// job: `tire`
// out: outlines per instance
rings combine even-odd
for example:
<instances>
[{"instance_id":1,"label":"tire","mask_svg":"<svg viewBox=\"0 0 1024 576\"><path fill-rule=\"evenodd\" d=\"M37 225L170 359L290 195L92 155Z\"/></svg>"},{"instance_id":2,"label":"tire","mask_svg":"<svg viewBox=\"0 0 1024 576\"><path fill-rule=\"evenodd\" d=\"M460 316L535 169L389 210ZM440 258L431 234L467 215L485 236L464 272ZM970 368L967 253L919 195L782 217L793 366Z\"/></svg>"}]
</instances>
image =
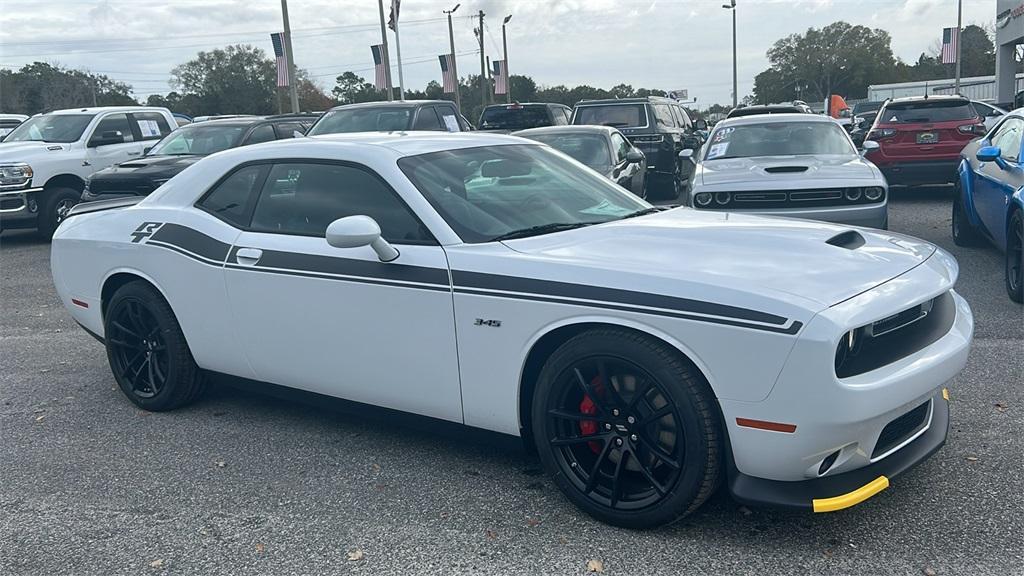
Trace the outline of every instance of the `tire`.
<instances>
[{"instance_id":1,"label":"tire","mask_svg":"<svg viewBox=\"0 0 1024 576\"><path fill-rule=\"evenodd\" d=\"M630 528L648 528L669 524L694 511L718 488L722 471L722 432L715 400L707 383L691 363L666 344L636 332L614 328L588 330L568 340L549 357L539 375L532 406L532 431L537 451L547 472L569 500L593 517L610 524Z\"/></svg>"},{"instance_id":2,"label":"tire","mask_svg":"<svg viewBox=\"0 0 1024 576\"><path fill-rule=\"evenodd\" d=\"M44 239L51 239L55 231L65 216L67 211L81 200L81 193L71 188L52 188L41 192L46 196L39 208L39 212L37 216L37 234Z\"/></svg>"},{"instance_id":3,"label":"tire","mask_svg":"<svg viewBox=\"0 0 1024 576\"><path fill-rule=\"evenodd\" d=\"M1005 259L1005 277L1007 293L1011 300L1020 303L1024 300L1024 211L1016 210L1011 216L1009 226L1007 230L1007 241Z\"/></svg>"},{"instance_id":4,"label":"tire","mask_svg":"<svg viewBox=\"0 0 1024 576\"><path fill-rule=\"evenodd\" d=\"M168 303L153 287L141 281L135 281L120 287L107 305L104 321L106 349L111 370L123 393L139 408L155 412L172 410L193 402L205 392L207 385L206 377L196 364L179 325Z\"/></svg>"},{"instance_id":5,"label":"tire","mask_svg":"<svg viewBox=\"0 0 1024 576\"><path fill-rule=\"evenodd\" d=\"M962 188L959 179L955 185L955 191L952 206L952 221L951 226L954 243L958 246L965 247L977 246L982 243L983 239L980 234L969 221L966 211L965 200L963 196Z\"/></svg>"}]
</instances>

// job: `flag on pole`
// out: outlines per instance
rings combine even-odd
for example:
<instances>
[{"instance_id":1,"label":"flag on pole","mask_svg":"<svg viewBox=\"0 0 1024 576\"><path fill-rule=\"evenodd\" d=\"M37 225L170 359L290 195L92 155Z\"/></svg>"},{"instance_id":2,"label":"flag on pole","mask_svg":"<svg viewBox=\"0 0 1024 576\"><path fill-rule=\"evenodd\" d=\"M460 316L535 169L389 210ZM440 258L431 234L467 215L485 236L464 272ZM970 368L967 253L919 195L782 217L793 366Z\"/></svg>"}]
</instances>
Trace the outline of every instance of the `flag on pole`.
<instances>
[{"instance_id":1,"label":"flag on pole","mask_svg":"<svg viewBox=\"0 0 1024 576\"><path fill-rule=\"evenodd\" d=\"M274 52L276 58L277 72L277 87L289 86L289 78L287 61L284 50L284 33L272 33L271 36Z\"/></svg>"},{"instance_id":2,"label":"flag on pole","mask_svg":"<svg viewBox=\"0 0 1024 576\"><path fill-rule=\"evenodd\" d=\"M492 64L493 66L493 76L495 84L494 94L506 94L508 85L507 68L504 60L494 60Z\"/></svg>"},{"instance_id":3,"label":"flag on pole","mask_svg":"<svg viewBox=\"0 0 1024 576\"><path fill-rule=\"evenodd\" d=\"M400 5L400 0L392 0L391 5L389 18L388 25L389 28L394 31L398 22Z\"/></svg>"},{"instance_id":4,"label":"flag on pole","mask_svg":"<svg viewBox=\"0 0 1024 576\"><path fill-rule=\"evenodd\" d=\"M943 29L942 45L941 50L941 62L944 64L951 64L956 62L957 56L957 45L959 41L959 29L952 27Z\"/></svg>"},{"instance_id":5,"label":"flag on pole","mask_svg":"<svg viewBox=\"0 0 1024 576\"><path fill-rule=\"evenodd\" d=\"M440 66L441 68L443 80L443 89L444 93L455 93L457 90L458 80L455 76L454 69L454 55L450 54L443 55L439 55Z\"/></svg>"},{"instance_id":6,"label":"flag on pole","mask_svg":"<svg viewBox=\"0 0 1024 576\"><path fill-rule=\"evenodd\" d=\"M384 48L382 43L378 45L372 45L371 49L375 67L375 87L379 90L385 91L390 89L388 72L384 57Z\"/></svg>"}]
</instances>

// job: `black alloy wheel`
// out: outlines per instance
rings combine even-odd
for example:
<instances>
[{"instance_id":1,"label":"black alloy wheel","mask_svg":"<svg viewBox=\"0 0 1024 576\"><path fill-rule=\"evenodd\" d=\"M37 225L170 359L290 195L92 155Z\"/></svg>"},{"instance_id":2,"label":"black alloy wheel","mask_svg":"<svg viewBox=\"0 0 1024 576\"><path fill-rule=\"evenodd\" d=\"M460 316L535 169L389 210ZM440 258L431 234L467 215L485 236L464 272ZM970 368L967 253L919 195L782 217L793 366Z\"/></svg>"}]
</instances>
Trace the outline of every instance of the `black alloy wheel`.
<instances>
[{"instance_id":1,"label":"black alloy wheel","mask_svg":"<svg viewBox=\"0 0 1024 576\"><path fill-rule=\"evenodd\" d=\"M118 289L105 307L104 330L108 359L112 372L122 391L131 401L141 408L152 411L170 410L192 402L206 390L206 378L195 363L181 329L170 307L162 295L147 283L137 281L128 283Z\"/></svg>"},{"instance_id":2,"label":"black alloy wheel","mask_svg":"<svg viewBox=\"0 0 1024 576\"><path fill-rule=\"evenodd\" d=\"M1007 233L1007 243L1005 259L1005 269L1006 289L1011 300L1018 303L1024 301L1024 211L1016 210L1011 217Z\"/></svg>"},{"instance_id":3,"label":"black alloy wheel","mask_svg":"<svg viewBox=\"0 0 1024 576\"><path fill-rule=\"evenodd\" d=\"M534 403L534 433L539 452L546 468L566 495L584 510L599 519L620 526L643 528L669 523L696 509L713 491L718 479L718 419L710 404L714 400L702 378L694 377L691 365L664 344L624 330L608 329L582 333L562 346L543 368Z\"/></svg>"}]
</instances>

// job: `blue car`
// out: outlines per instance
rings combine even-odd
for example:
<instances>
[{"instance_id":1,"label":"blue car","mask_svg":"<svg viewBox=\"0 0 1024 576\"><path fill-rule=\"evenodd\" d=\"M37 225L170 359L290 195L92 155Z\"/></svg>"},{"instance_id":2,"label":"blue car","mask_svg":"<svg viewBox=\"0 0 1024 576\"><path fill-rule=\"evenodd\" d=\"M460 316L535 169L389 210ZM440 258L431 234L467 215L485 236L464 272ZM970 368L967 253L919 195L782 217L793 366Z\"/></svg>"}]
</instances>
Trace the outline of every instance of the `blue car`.
<instances>
[{"instance_id":1,"label":"blue car","mask_svg":"<svg viewBox=\"0 0 1024 576\"><path fill-rule=\"evenodd\" d=\"M970 142L962 151L952 217L952 231L954 242L960 246L977 245L986 240L1005 252L1006 289L1011 299L1018 303L1024 300L1024 108L1018 108L1004 117L985 137Z\"/></svg>"}]
</instances>

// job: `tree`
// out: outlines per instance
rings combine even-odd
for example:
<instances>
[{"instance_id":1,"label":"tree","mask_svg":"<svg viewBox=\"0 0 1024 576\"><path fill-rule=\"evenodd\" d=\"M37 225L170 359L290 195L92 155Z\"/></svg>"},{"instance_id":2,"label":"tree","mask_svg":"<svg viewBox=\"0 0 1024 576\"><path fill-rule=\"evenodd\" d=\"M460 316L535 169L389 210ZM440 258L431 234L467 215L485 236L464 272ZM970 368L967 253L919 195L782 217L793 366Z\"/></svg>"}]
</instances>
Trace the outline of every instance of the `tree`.
<instances>
[{"instance_id":1,"label":"tree","mask_svg":"<svg viewBox=\"0 0 1024 576\"><path fill-rule=\"evenodd\" d=\"M627 84L620 84L613 87L610 91L611 96L614 98L629 98L635 96L635 92L632 86Z\"/></svg>"},{"instance_id":2,"label":"tree","mask_svg":"<svg viewBox=\"0 0 1024 576\"><path fill-rule=\"evenodd\" d=\"M360 102L379 101L386 99L386 93L377 90L373 84L367 83L363 77L356 75L354 72L348 71L336 77L336 86L332 89L332 93L337 100L343 104Z\"/></svg>"},{"instance_id":3,"label":"tree","mask_svg":"<svg viewBox=\"0 0 1024 576\"><path fill-rule=\"evenodd\" d=\"M0 110L12 113L34 114L51 110L89 106L122 105L137 105L136 100L130 96L131 85L115 81L104 75L93 74L83 71L66 69L43 62L35 62L24 66L17 71L0 70Z\"/></svg>"},{"instance_id":4,"label":"tree","mask_svg":"<svg viewBox=\"0 0 1024 576\"><path fill-rule=\"evenodd\" d=\"M965 77L991 75L995 73L995 50L994 45L987 32L978 25L968 25L961 31L961 50L962 56L961 75Z\"/></svg>"},{"instance_id":5,"label":"tree","mask_svg":"<svg viewBox=\"0 0 1024 576\"><path fill-rule=\"evenodd\" d=\"M197 97L195 114L272 114L277 108L275 95L276 69L274 62L268 58L263 50L249 45L233 45L222 49L198 53L196 58L174 68L171 72L172 77L171 84L183 95L193 95Z\"/></svg>"}]
</instances>

